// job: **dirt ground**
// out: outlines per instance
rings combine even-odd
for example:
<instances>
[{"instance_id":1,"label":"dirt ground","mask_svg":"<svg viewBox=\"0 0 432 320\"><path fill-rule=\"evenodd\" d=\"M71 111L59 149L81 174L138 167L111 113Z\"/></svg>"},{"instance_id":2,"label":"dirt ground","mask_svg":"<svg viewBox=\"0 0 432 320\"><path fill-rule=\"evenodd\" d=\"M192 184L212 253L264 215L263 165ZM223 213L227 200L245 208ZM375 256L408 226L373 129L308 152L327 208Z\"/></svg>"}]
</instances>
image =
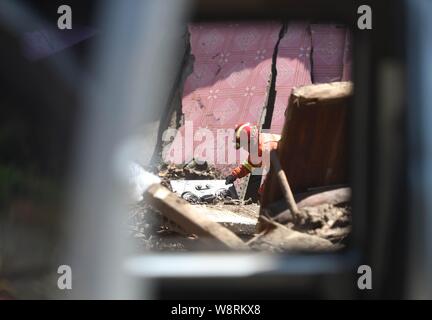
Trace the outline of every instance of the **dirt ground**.
<instances>
[{"instance_id":1,"label":"dirt ground","mask_svg":"<svg viewBox=\"0 0 432 320\"><path fill-rule=\"evenodd\" d=\"M189 234L167 219L155 210L143 202L131 206L128 224L129 224L131 236L135 239L137 251L186 251L199 249L199 240L194 234ZM303 209L311 218L305 225L295 225L291 222L281 220L280 223L289 229L307 235L330 241L336 249L346 246L348 236L351 230L351 207L346 204L337 206L328 204ZM158 168L163 185L170 189L169 180L174 179L222 179L221 174L215 169L206 165L199 167L185 167L170 165L164 165ZM194 204L197 208L208 209L208 208L225 213L229 212L236 216L257 219L259 215L259 204L233 200L202 204ZM257 234L239 235L246 242ZM283 248L273 248L273 251L284 251ZM253 249L260 250L256 245Z\"/></svg>"}]
</instances>

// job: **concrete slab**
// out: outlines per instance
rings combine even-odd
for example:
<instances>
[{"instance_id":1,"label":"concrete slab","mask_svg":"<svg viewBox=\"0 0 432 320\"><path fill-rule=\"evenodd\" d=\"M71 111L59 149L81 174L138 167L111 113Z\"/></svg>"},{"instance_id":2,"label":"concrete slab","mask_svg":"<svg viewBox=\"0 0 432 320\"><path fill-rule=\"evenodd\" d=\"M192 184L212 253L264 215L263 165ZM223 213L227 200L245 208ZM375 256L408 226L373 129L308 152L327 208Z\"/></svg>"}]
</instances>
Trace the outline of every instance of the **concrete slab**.
<instances>
[{"instance_id":1,"label":"concrete slab","mask_svg":"<svg viewBox=\"0 0 432 320\"><path fill-rule=\"evenodd\" d=\"M248 217L244 215L227 210L215 208L204 206L200 206L200 212L212 220L219 223L238 235L253 235L255 232L255 228L259 217Z\"/></svg>"}]
</instances>

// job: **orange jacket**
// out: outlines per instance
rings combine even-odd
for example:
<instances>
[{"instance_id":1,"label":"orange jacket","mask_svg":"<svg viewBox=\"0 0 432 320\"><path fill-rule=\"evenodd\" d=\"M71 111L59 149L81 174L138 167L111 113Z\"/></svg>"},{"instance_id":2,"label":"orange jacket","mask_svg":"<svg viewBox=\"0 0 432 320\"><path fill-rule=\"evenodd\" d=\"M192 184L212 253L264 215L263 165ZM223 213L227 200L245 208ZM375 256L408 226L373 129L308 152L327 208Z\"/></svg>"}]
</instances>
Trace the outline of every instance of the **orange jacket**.
<instances>
[{"instance_id":1,"label":"orange jacket","mask_svg":"<svg viewBox=\"0 0 432 320\"><path fill-rule=\"evenodd\" d=\"M258 156L261 158L265 152L268 156L271 150L277 149L278 143L281 137L280 135L267 133L260 133L258 139ZM231 173L234 177L239 178L245 177L247 175L252 172L253 168L260 168L262 165L262 161L257 162L252 159L249 153L248 159L241 165L233 169Z\"/></svg>"}]
</instances>

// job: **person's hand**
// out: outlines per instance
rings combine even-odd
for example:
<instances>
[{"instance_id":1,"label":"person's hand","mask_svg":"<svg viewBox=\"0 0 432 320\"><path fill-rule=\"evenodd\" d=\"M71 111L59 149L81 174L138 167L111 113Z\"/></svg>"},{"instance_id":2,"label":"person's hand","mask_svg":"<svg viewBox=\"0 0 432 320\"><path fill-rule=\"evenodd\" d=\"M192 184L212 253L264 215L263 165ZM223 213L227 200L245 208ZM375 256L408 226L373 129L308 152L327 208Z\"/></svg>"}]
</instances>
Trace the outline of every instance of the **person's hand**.
<instances>
[{"instance_id":1,"label":"person's hand","mask_svg":"<svg viewBox=\"0 0 432 320\"><path fill-rule=\"evenodd\" d=\"M226 177L225 182L226 185L231 184L237 179L234 175L230 175Z\"/></svg>"}]
</instances>

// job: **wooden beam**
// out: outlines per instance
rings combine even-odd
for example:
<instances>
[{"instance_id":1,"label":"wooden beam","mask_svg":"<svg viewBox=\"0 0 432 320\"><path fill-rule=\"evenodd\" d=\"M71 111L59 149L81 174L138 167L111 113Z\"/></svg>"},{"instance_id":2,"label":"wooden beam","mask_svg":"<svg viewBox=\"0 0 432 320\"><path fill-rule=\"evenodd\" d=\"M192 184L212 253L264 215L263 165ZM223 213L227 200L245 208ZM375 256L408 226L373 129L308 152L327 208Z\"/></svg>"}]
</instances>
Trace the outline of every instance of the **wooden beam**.
<instances>
[{"instance_id":1,"label":"wooden beam","mask_svg":"<svg viewBox=\"0 0 432 320\"><path fill-rule=\"evenodd\" d=\"M351 202L351 188L347 187L345 188L340 188L319 193L313 194L303 199L297 203L298 208L317 206L325 203L335 205L343 203Z\"/></svg>"}]
</instances>

